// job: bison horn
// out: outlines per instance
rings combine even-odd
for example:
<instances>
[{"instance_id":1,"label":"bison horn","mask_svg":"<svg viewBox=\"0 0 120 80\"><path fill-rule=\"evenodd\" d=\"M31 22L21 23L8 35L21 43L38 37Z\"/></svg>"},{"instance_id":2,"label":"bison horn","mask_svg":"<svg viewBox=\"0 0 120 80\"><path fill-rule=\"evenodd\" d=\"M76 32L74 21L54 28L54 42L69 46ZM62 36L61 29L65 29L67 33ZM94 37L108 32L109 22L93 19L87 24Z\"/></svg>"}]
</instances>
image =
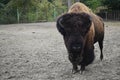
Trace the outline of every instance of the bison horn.
<instances>
[{"instance_id":1,"label":"bison horn","mask_svg":"<svg viewBox=\"0 0 120 80\"><path fill-rule=\"evenodd\" d=\"M61 22L63 19L61 17L58 22L61 27L64 28L64 27Z\"/></svg>"}]
</instances>

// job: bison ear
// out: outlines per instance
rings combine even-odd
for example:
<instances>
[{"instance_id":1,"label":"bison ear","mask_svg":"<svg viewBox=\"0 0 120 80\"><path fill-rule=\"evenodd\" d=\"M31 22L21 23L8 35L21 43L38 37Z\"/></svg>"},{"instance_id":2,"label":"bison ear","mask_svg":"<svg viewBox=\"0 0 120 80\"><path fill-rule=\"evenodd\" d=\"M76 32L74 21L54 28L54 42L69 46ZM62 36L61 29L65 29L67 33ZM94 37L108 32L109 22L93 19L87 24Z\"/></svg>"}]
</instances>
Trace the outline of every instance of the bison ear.
<instances>
[{"instance_id":1,"label":"bison ear","mask_svg":"<svg viewBox=\"0 0 120 80\"><path fill-rule=\"evenodd\" d=\"M56 26L59 32L64 36L65 34L64 25L62 24L63 18L61 17L57 19L57 21Z\"/></svg>"}]
</instances>

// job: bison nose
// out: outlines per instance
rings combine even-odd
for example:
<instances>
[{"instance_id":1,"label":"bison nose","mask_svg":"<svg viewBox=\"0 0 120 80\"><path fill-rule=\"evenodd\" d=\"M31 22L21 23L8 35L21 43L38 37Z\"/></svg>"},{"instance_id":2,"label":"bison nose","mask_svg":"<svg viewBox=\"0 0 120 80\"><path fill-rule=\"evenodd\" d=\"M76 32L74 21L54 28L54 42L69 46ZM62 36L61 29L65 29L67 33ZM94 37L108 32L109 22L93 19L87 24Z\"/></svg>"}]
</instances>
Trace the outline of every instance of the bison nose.
<instances>
[{"instance_id":1,"label":"bison nose","mask_svg":"<svg viewBox=\"0 0 120 80\"><path fill-rule=\"evenodd\" d=\"M80 50L82 48L79 46L73 46L72 49L75 50Z\"/></svg>"}]
</instances>

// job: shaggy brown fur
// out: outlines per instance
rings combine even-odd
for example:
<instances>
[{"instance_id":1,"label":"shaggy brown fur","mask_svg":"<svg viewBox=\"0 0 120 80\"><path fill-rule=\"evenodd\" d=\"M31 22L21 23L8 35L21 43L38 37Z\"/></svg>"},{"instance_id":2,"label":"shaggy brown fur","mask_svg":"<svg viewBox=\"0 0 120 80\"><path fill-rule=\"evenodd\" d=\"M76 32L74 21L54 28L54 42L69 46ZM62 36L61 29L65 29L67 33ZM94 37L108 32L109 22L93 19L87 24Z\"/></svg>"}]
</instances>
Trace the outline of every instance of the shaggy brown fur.
<instances>
[{"instance_id":1,"label":"shaggy brown fur","mask_svg":"<svg viewBox=\"0 0 120 80\"><path fill-rule=\"evenodd\" d=\"M91 9L90 9L82 3L78 2L76 2L76 3L72 5L68 11L68 13L81 13L79 12L91 13L92 12Z\"/></svg>"},{"instance_id":2,"label":"shaggy brown fur","mask_svg":"<svg viewBox=\"0 0 120 80\"><path fill-rule=\"evenodd\" d=\"M91 10L92 9L90 9L85 5L83 3L77 2L76 3L72 5L68 11L68 13L79 13L83 12L87 13L91 16L92 20L92 21L94 24L94 26L95 30L93 30L97 33L92 32L95 34L96 34L95 37L95 41L94 42L98 41L99 38L97 38L98 35L102 33L104 33L104 26L103 28L104 24L102 18L101 18L93 13ZM100 35L102 36L105 34ZM90 29L90 31L91 31L91 30ZM90 34L90 33L89 32L89 34Z\"/></svg>"},{"instance_id":3,"label":"shaggy brown fur","mask_svg":"<svg viewBox=\"0 0 120 80\"><path fill-rule=\"evenodd\" d=\"M86 66L93 62L94 58L94 43L97 42L98 42L100 47L101 53L100 58L102 61L103 57L102 49L103 47L104 31L104 25L102 19L96 15L86 6L82 3L76 2L78 3L73 4L67 13L59 17L57 21L57 28L58 30L63 36L65 43L67 49L69 54L69 59L71 62L73 66L73 73L76 73L78 70L77 66L80 65L81 65L81 73L84 69L85 71L85 66Z\"/></svg>"},{"instance_id":4,"label":"shaggy brown fur","mask_svg":"<svg viewBox=\"0 0 120 80\"><path fill-rule=\"evenodd\" d=\"M85 5L83 3L77 2L71 6L68 12L69 13L79 13L83 12L87 13L91 16L93 24L94 24L94 28L92 28L93 30L93 33L92 30L90 30L91 32L88 33L89 35L94 34L93 37L94 37L94 43L100 40L101 41L103 40L104 36L104 24L102 18L101 18L93 13L91 10L92 9L90 9ZM90 41L91 40L86 40L90 42L88 42L89 45L91 41L92 43L92 40ZM99 42L99 45L102 47L101 45L103 42ZM102 60L102 56L101 54L101 58ZM93 36L90 36L90 38L91 37ZM94 36L95 35L95 38ZM91 38L91 39L92 39L93 38ZM102 51L101 52L102 54ZM95 29L95 30L94 30L94 29ZM95 33L94 32L95 31Z\"/></svg>"}]
</instances>

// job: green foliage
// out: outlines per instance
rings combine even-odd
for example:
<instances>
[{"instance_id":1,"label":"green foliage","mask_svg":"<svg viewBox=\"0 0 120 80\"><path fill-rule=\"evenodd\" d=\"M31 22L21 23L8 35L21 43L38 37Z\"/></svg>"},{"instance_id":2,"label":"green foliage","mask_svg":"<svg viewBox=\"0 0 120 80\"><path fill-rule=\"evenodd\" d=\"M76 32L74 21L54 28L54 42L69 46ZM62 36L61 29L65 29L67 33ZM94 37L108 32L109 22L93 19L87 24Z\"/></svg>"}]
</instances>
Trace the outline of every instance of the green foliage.
<instances>
[{"instance_id":1,"label":"green foliage","mask_svg":"<svg viewBox=\"0 0 120 80\"><path fill-rule=\"evenodd\" d=\"M47 0L52 3L54 1L52 0Z\"/></svg>"},{"instance_id":2,"label":"green foliage","mask_svg":"<svg viewBox=\"0 0 120 80\"><path fill-rule=\"evenodd\" d=\"M14 23L21 22L19 23L26 22L33 22L50 21L54 21L58 15L62 15L60 14L67 12L68 8L67 2L69 1L65 0L0 0L0 24L5 23L3 24L10 23ZM120 9L120 0L71 0L71 3L73 3L77 1L81 1L82 2L88 6L94 11L96 10L96 8L102 5L102 6L106 5L108 8L113 10L116 9Z\"/></svg>"},{"instance_id":3,"label":"green foliage","mask_svg":"<svg viewBox=\"0 0 120 80\"><path fill-rule=\"evenodd\" d=\"M6 4L11 0L0 0L0 3Z\"/></svg>"},{"instance_id":4,"label":"green foliage","mask_svg":"<svg viewBox=\"0 0 120 80\"><path fill-rule=\"evenodd\" d=\"M5 5L2 3L0 3L0 10L2 7L3 9Z\"/></svg>"},{"instance_id":5,"label":"green foliage","mask_svg":"<svg viewBox=\"0 0 120 80\"><path fill-rule=\"evenodd\" d=\"M120 10L120 0L102 0L103 5L105 5L109 8L107 9L116 10Z\"/></svg>"},{"instance_id":6,"label":"green foliage","mask_svg":"<svg viewBox=\"0 0 120 80\"><path fill-rule=\"evenodd\" d=\"M8 24L12 23L16 23L16 17L15 16L17 15L9 14L9 11L4 10L2 9L0 13L0 24L5 24L10 23ZM14 11L13 12L14 14Z\"/></svg>"},{"instance_id":7,"label":"green foliage","mask_svg":"<svg viewBox=\"0 0 120 80\"><path fill-rule=\"evenodd\" d=\"M97 10L95 9L101 5L101 0L81 0L81 2L82 2L88 6L94 11Z\"/></svg>"},{"instance_id":8,"label":"green foliage","mask_svg":"<svg viewBox=\"0 0 120 80\"><path fill-rule=\"evenodd\" d=\"M3 11L1 12L0 13L0 23L12 23L21 22L19 23L24 22L34 22L47 21L51 21L55 20L57 16L64 12L67 8L67 7L63 5L62 1L58 0L48 0L50 1L46 0L2 0L0 4L0 11Z\"/></svg>"}]
</instances>

